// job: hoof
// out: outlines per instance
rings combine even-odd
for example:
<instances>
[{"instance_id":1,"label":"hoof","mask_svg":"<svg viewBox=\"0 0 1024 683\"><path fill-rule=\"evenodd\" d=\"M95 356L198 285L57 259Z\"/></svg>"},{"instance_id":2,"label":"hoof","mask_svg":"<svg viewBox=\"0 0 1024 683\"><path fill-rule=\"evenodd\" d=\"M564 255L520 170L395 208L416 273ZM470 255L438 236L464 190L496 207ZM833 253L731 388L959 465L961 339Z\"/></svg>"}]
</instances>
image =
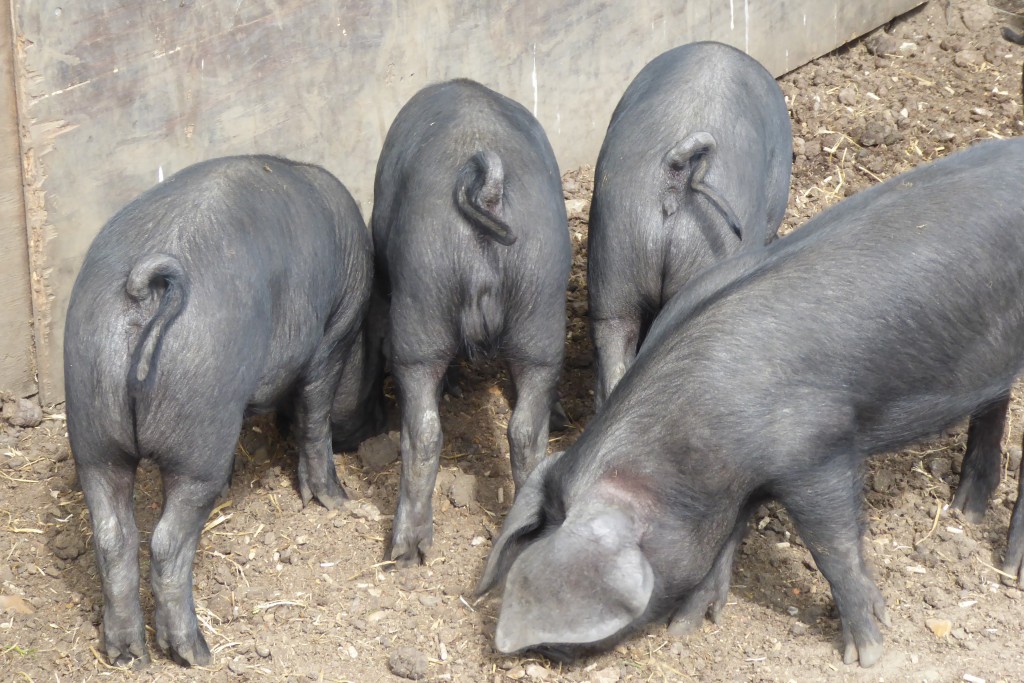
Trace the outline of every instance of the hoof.
<instances>
[{"instance_id":1,"label":"hoof","mask_svg":"<svg viewBox=\"0 0 1024 683\"><path fill-rule=\"evenodd\" d=\"M158 632L157 638L158 644L176 664L187 667L207 665L211 663L212 657L205 639L197 629L191 636L179 638L173 637L169 640Z\"/></svg>"},{"instance_id":2,"label":"hoof","mask_svg":"<svg viewBox=\"0 0 1024 683\"><path fill-rule=\"evenodd\" d=\"M144 628L122 630L108 629L104 623L103 645L109 662L115 666L140 668L150 663L150 657L145 643Z\"/></svg>"},{"instance_id":3,"label":"hoof","mask_svg":"<svg viewBox=\"0 0 1024 683\"><path fill-rule=\"evenodd\" d=\"M425 563L427 555L432 544L432 540L429 536L425 538L416 536L411 537L402 534L403 538L394 537L389 557L395 567L401 569L417 566Z\"/></svg>"}]
</instances>

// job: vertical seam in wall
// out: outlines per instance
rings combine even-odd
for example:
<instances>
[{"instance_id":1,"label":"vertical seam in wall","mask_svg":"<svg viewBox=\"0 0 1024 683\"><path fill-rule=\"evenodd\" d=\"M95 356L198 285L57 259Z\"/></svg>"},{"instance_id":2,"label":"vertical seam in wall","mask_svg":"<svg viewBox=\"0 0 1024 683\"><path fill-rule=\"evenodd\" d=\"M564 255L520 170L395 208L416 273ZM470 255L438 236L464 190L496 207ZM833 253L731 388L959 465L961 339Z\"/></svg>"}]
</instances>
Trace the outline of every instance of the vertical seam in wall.
<instances>
[{"instance_id":1,"label":"vertical seam in wall","mask_svg":"<svg viewBox=\"0 0 1024 683\"><path fill-rule=\"evenodd\" d=\"M10 75L10 84L14 105L13 110L18 158L17 175L21 190L20 217L21 227L25 235L25 250L23 255L28 277L29 320L28 359L31 364L31 371L37 393L41 389L39 376L36 302L33 294L32 279L33 268L31 232L29 228L28 220L24 166L25 133L22 124L22 95L20 85L21 66L18 56L14 4L19 0L9 0L3 4L7 16L0 19L7 22L10 38L8 50L11 68Z\"/></svg>"}]
</instances>

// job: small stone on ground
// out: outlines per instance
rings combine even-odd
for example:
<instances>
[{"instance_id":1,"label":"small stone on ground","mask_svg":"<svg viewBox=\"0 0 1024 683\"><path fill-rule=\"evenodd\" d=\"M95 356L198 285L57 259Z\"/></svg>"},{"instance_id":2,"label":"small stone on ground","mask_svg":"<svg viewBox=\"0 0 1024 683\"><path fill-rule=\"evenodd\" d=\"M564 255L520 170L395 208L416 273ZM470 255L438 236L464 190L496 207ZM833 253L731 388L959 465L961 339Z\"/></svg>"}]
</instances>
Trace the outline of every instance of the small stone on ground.
<instances>
[{"instance_id":1,"label":"small stone on ground","mask_svg":"<svg viewBox=\"0 0 1024 683\"><path fill-rule=\"evenodd\" d=\"M391 654L388 661L389 669L394 675L411 680L419 680L426 677L428 668L428 656L412 647L400 647Z\"/></svg>"}]
</instances>

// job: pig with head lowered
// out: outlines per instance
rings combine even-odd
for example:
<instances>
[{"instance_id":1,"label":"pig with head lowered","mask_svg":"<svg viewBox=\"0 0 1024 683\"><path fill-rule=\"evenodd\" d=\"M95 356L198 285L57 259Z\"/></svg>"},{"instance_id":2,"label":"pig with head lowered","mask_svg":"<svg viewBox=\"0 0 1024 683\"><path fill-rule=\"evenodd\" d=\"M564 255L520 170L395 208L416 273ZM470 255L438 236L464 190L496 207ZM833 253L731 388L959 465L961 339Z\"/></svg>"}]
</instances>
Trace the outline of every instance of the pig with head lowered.
<instances>
[{"instance_id":1,"label":"pig with head lowered","mask_svg":"<svg viewBox=\"0 0 1024 683\"><path fill-rule=\"evenodd\" d=\"M717 42L698 42L671 49L648 63L632 81L614 111L597 162L588 233L588 287L591 330L596 356L596 401L599 406L629 367L652 322L664 305L699 272L731 254L761 249L774 238L786 210L792 162L791 125L783 93L769 72L753 58L732 47Z\"/></svg>"},{"instance_id":2,"label":"pig with head lowered","mask_svg":"<svg viewBox=\"0 0 1024 683\"><path fill-rule=\"evenodd\" d=\"M475 354L498 352L507 360L517 396L508 427L512 475L517 488L546 453L549 420L564 354L566 293L571 255L560 177L554 154L538 121L521 105L473 81L459 79L428 86L411 98L398 114L389 131L377 167L372 218L378 292L388 304L391 372L397 383L401 413L401 483L389 557L402 567L420 562L432 544L432 495L443 444L438 404L445 371L457 353Z\"/></svg>"},{"instance_id":3,"label":"pig with head lowered","mask_svg":"<svg viewBox=\"0 0 1024 683\"><path fill-rule=\"evenodd\" d=\"M289 413L299 452L299 490L304 503L314 497L329 508L337 507L347 498L336 473L332 451L332 428L340 446L350 447L383 426L382 367L363 332L372 282L372 244L357 206L344 186L324 169L268 156L226 157L192 165L139 196L110 219L91 244L73 289L65 327L64 360L68 435L91 519L104 599L103 636L107 657L115 664L148 659L139 590L138 532L134 516L133 486L140 458L153 458L161 473L164 491L163 509L150 541L156 642L181 665L209 664L211 654L197 624L192 589L192 566L199 536L217 497L229 483L236 443L245 414L279 408Z\"/></svg>"},{"instance_id":4,"label":"pig with head lowered","mask_svg":"<svg viewBox=\"0 0 1024 683\"><path fill-rule=\"evenodd\" d=\"M536 650L560 658L610 646L644 624L670 617L673 631L682 633L725 605L734 554L759 503L772 497L785 506L831 588L841 618L845 661L871 667L884 651L877 621L887 622L884 598L869 575L862 555L861 474L866 457L934 434L970 415L968 444L954 505L979 520L999 479L1002 437L1011 385L1024 368L1024 197L1012 179L1024 177L1024 139L985 142L894 178L835 205L765 251L735 256L702 274L661 313L633 365L576 443L560 456L547 459L531 475L513 505L488 560L480 586L483 591L505 583L495 642L500 651ZM1024 515L1019 504L1013 515L1005 570L1017 576L1024 556Z\"/></svg>"}]
</instances>

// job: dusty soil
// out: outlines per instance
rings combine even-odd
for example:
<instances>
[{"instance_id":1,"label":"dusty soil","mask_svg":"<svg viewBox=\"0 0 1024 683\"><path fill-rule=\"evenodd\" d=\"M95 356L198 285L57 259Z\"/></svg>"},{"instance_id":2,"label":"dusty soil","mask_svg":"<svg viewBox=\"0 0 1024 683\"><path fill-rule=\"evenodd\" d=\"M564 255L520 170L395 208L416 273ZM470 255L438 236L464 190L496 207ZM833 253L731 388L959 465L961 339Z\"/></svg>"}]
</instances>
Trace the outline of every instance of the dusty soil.
<instances>
[{"instance_id":1,"label":"dusty soil","mask_svg":"<svg viewBox=\"0 0 1024 683\"><path fill-rule=\"evenodd\" d=\"M512 495L504 432L509 414L507 377L498 363L463 367L462 397L445 397L442 414L445 437L442 477L435 500L435 548L428 565L394 573L381 565L399 484L394 445L384 437L357 454L339 454L336 464L350 493L363 502L339 513L301 505L296 491L294 455L267 420L247 427L240 439L232 488L211 517L201 541L195 568L196 599L203 630L216 655L212 667L188 671L173 664L150 642L153 664L138 672L115 671L99 654L100 594L84 500L76 484L60 405L32 429L0 422L0 671L4 680L83 680L101 678L170 681L251 679L353 681L397 680L393 672L433 680L686 681L883 681L1024 680L1022 591L1004 586L997 571L1015 491L1024 405L1015 397L1005 449L1006 475L984 524L970 525L946 511L966 440L962 426L907 451L873 459L867 478L867 554L891 609L886 654L876 667L867 671L840 663L838 625L827 585L777 505L762 509L737 561L730 604L719 621L684 639L671 638L656 625L606 655L564 667L539 659L498 657L491 647L498 600L473 601L472 589ZM1000 40L998 28L1015 17L978 0L932 1L922 9L781 79L793 113L797 152L786 232L832 203L887 177L982 139L1020 134L1021 48ZM567 366L561 391L574 428L552 439L552 450L571 444L592 412L592 373L586 314L585 247L592 170L567 172L564 183L576 260L570 288ZM161 507L159 480L151 466L142 468L135 501L145 541ZM143 603L152 624L152 602L144 579ZM148 575L147 547L142 544L143 571Z\"/></svg>"}]
</instances>

